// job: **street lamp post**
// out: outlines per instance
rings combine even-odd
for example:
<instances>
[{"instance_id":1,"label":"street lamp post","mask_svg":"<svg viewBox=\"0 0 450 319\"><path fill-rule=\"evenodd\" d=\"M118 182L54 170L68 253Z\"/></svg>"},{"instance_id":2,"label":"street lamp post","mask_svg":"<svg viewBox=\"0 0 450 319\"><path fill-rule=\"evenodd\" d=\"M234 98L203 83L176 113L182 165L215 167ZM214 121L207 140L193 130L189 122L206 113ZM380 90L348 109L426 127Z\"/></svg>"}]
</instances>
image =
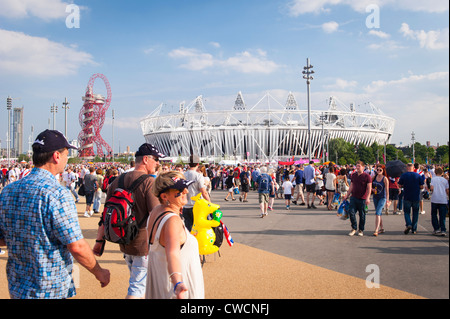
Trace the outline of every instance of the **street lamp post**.
<instances>
[{"instance_id":1,"label":"street lamp post","mask_svg":"<svg viewBox=\"0 0 450 319\"><path fill-rule=\"evenodd\" d=\"M322 163L326 162L325 161L325 156L324 141L325 137L324 132L324 123L326 118L323 112L322 111L322 116L321 114L320 118L322 129L321 135L322 149Z\"/></svg>"},{"instance_id":2,"label":"street lamp post","mask_svg":"<svg viewBox=\"0 0 450 319\"><path fill-rule=\"evenodd\" d=\"M67 99L66 97L63 103L62 102L63 106L62 107L65 111L65 136L66 140L68 138L67 135L67 110L71 108L67 105L71 104L67 101Z\"/></svg>"},{"instance_id":3,"label":"street lamp post","mask_svg":"<svg viewBox=\"0 0 450 319\"><path fill-rule=\"evenodd\" d=\"M415 161L415 135L414 130L411 134L412 138L411 136L412 146L412 162L414 165Z\"/></svg>"},{"instance_id":4,"label":"street lamp post","mask_svg":"<svg viewBox=\"0 0 450 319\"><path fill-rule=\"evenodd\" d=\"M308 57L307 59L307 64L302 72L303 76L303 79L306 79L307 87L307 95L308 115L308 157L310 162L312 157L311 150L311 118L310 87L310 83L313 78L312 74L315 72L311 69L314 67L310 65L310 61Z\"/></svg>"},{"instance_id":5,"label":"street lamp post","mask_svg":"<svg viewBox=\"0 0 450 319\"><path fill-rule=\"evenodd\" d=\"M55 130L55 122L56 118L55 117L57 112L58 106L53 103L53 105L51 107L51 113L53 113L53 130Z\"/></svg>"}]
</instances>

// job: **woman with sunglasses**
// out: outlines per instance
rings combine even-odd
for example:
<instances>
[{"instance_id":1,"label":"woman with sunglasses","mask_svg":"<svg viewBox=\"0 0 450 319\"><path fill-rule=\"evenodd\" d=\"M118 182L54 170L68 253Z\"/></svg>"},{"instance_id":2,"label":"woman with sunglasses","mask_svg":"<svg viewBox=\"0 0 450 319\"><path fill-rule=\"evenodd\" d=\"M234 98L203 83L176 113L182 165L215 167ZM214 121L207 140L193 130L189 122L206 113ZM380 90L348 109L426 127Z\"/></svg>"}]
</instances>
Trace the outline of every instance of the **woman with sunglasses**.
<instances>
[{"instance_id":1,"label":"woman with sunglasses","mask_svg":"<svg viewBox=\"0 0 450 319\"><path fill-rule=\"evenodd\" d=\"M376 218L375 219L375 230L373 234L374 236L378 236L378 234L384 232L382 220L382 212L388 198L389 194L389 181L386 176L386 172L383 165L378 164L376 167L376 174L373 179L372 184L373 202L374 202Z\"/></svg>"},{"instance_id":2,"label":"woman with sunglasses","mask_svg":"<svg viewBox=\"0 0 450 319\"><path fill-rule=\"evenodd\" d=\"M188 187L193 181L186 180L183 174L177 171L168 171L160 174L156 179L151 190L161 203L153 209L149 217L148 226L150 244L149 249L148 272L146 290L146 299L204 299L204 283L199 254L198 243L196 239L187 229L180 215L184 206L187 202Z\"/></svg>"}]
</instances>

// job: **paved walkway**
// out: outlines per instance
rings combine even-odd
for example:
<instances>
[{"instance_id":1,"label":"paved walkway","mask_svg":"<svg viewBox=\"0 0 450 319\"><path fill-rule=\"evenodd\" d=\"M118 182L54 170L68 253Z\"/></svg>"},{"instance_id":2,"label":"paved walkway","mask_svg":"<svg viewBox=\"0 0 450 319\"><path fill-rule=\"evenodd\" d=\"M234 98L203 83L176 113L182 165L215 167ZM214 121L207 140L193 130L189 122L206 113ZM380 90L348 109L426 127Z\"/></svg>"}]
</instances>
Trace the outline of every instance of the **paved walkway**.
<instances>
[{"instance_id":1,"label":"paved walkway","mask_svg":"<svg viewBox=\"0 0 450 319\"><path fill-rule=\"evenodd\" d=\"M223 212L223 222L227 225L236 244L230 248L225 241L220 250L220 254L208 255L203 268L207 299L290 299L367 298L372 299L449 298L449 278L448 239L431 236L431 228L429 202L425 204L427 213L420 216L419 234L415 235L403 235L403 216L383 215L385 234L373 237L374 214L372 209L367 219L365 237L346 236L350 229L349 222L338 219L334 212L329 212L323 205L316 210L309 210L301 206L294 206L288 212L284 206L284 200L275 200L275 211L265 218L260 218L256 192L250 192L248 204L237 201L224 202L225 191L213 191L212 201L220 205ZM107 244L103 257L99 258L100 265L111 270L111 284L103 290L93 277L82 267L79 272L79 285L76 298L89 299L122 299L126 294L128 279L128 270L118 249L114 244ZM82 231L91 246L95 240L98 218L85 218L83 200L77 205ZM7 258L6 254L0 257L0 298L9 298L5 270ZM375 277L379 273L380 288L368 288L365 281L368 276Z\"/></svg>"}]
</instances>

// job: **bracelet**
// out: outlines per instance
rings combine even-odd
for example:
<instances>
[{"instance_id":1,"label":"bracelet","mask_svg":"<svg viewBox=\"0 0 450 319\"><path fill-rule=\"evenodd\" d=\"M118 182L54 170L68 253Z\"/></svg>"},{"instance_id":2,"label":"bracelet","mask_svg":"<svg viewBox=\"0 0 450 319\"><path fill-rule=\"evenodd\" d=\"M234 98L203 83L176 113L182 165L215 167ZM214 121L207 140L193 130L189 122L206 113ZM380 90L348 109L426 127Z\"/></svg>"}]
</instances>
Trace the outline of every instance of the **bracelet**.
<instances>
[{"instance_id":1,"label":"bracelet","mask_svg":"<svg viewBox=\"0 0 450 319\"><path fill-rule=\"evenodd\" d=\"M180 281L181 282L177 282L174 287L174 290L173 290L175 294L176 289L179 284L184 283Z\"/></svg>"},{"instance_id":2,"label":"bracelet","mask_svg":"<svg viewBox=\"0 0 450 319\"><path fill-rule=\"evenodd\" d=\"M173 273L169 275L169 279L170 278L175 274L183 275L182 274L181 272L173 272Z\"/></svg>"},{"instance_id":3,"label":"bracelet","mask_svg":"<svg viewBox=\"0 0 450 319\"><path fill-rule=\"evenodd\" d=\"M103 243L106 241L103 239L101 240L96 240L97 243Z\"/></svg>"}]
</instances>

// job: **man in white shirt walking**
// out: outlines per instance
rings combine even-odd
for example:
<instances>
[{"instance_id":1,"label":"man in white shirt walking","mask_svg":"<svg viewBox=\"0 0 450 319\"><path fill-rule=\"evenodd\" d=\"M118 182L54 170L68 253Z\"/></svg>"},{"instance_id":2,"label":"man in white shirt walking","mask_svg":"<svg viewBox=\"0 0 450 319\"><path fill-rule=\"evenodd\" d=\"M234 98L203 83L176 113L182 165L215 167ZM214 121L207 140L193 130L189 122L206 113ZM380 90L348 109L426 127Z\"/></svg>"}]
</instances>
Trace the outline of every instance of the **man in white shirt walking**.
<instances>
[{"instance_id":1,"label":"man in white shirt walking","mask_svg":"<svg viewBox=\"0 0 450 319\"><path fill-rule=\"evenodd\" d=\"M431 217L432 225L434 229L433 234L439 236L446 236L445 218L448 211L447 206L448 202L449 190L449 181L442 177L443 171L442 167L437 167L435 170L436 177L431 178L431 184L430 191L432 192L431 203Z\"/></svg>"},{"instance_id":2,"label":"man in white shirt walking","mask_svg":"<svg viewBox=\"0 0 450 319\"><path fill-rule=\"evenodd\" d=\"M194 183L190 184L188 188L189 193L187 197L189 202L184 206L182 215L183 215L185 225L188 230L191 231L194 222L193 217L193 207L195 203L191 198L201 193L204 200L210 201L209 195L204 183L203 175L197 172L197 168L200 162L200 158L196 155L191 155L190 157L189 168L184 174L186 180L190 181L194 181Z\"/></svg>"}]
</instances>

